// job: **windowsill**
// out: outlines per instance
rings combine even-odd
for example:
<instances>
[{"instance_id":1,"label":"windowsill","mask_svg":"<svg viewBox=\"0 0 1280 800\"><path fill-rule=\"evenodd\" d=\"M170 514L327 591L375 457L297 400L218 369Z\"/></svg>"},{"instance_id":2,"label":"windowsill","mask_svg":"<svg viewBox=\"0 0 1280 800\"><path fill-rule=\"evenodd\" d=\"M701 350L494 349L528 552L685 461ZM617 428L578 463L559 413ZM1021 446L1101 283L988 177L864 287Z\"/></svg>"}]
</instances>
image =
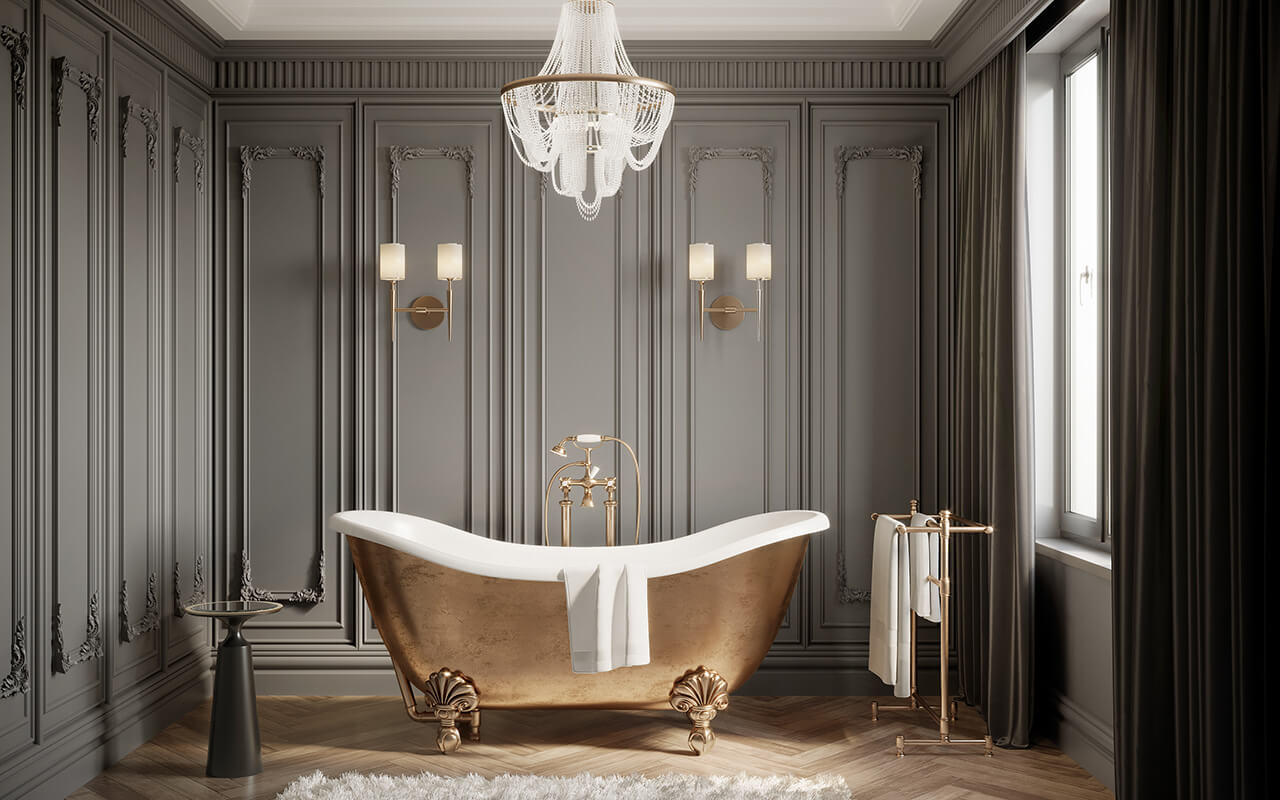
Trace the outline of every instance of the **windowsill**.
<instances>
[{"instance_id":1,"label":"windowsill","mask_svg":"<svg viewBox=\"0 0 1280 800\"><path fill-rule=\"evenodd\" d=\"M1036 540L1036 553L1074 568L1080 569L1108 581L1111 581L1112 565L1112 557L1111 553L1064 538L1042 538Z\"/></svg>"}]
</instances>

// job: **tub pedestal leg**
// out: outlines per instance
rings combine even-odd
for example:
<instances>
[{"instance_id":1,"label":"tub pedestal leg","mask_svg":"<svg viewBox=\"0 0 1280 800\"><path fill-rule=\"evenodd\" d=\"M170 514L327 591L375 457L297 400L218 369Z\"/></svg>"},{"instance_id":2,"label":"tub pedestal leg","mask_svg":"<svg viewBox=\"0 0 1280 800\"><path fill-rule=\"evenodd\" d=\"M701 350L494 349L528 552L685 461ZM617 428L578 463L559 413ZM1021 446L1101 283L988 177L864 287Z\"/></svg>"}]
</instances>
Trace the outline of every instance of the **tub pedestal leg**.
<instances>
[{"instance_id":1,"label":"tub pedestal leg","mask_svg":"<svg viewBox=\"0 0 1280 800\"><path fill-rule=\"evenodd\" d=\"M700 666L687 672L676 680L669 696L669 702L674 709L687 715L692 724L688 742L691 751L699 756L713 748L715 736L710 724L717 714L728 707L729 699L726 681L716 671Z\"/></svg>"},{"instance_id":2,"label":"tub pedestal leg","mask_svg":"<svg viewBox=\"0 0 1280 800\"><path fill-rule=\"evenodd\" d=\"M462 742L456 723L460 715L476 713L478 706L478 694L473 682L463 674L443 668L437 672L431 674L426 683L425 699L427 707L431 710L441 726L437 735L436 744L441 753L448 754L456 751ZM472 728L472 738L478 738L478 715L471 718Z\"/></svg>"}]
</instances>

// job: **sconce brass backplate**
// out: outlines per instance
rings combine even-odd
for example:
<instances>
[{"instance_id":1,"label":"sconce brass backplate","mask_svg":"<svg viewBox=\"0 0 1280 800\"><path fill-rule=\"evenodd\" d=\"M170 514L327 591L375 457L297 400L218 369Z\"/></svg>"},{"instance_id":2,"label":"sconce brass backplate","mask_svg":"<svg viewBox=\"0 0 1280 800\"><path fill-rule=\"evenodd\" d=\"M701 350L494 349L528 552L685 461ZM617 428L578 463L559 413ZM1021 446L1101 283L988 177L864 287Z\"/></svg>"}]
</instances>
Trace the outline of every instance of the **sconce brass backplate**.
<instances>
[{"instance_id":1,"label":"sconce brass backplate","mask_svg":"<svg viewBox=\"0 0 1280 800\"><path fill-rule=\"evenodd\" d=\"M711 322L718 328L722 330L731 330L739 326L743 321L745 315L743 304L735 297L731 295L725 295L717 298L712 302L710 308L719 310L709 314Z\"/></svg>"},{"instance_id":2,"label":"sconce brass backplate","mask_svg":"<svg viewBox=\"0 0 1280 800\"><path fill-rule=\"evenodd\" d=\"M444 322L446 315L443 311L445 307L443 303L435 297L430 295L417 297L410 305L414 308L426 308L436 310L430 313L415 312L409 314L411 323L416 327L423 330L431 330Z\"/></svg>"}]
</instances>

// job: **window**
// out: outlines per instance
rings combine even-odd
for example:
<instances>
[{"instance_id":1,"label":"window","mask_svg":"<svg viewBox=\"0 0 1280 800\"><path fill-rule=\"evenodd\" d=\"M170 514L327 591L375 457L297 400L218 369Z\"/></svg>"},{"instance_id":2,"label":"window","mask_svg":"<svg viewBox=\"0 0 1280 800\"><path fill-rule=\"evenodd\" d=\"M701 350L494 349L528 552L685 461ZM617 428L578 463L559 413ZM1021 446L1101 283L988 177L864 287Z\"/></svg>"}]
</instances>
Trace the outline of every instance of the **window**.
<instances>
[{"instance_id":1,"label":"window","mask_svg":"<svg viewBox=\"0 0 1280 800\"><path fill-rule=\"evenodd\" d=\"M1063 454L1061 498L1063 534L1103 542L1102 516L1104 475L1104 307L1103 291L1107 257L1106 149L1107 93L1105 29L1096 29L1062 55L1063 120L1061 133L1063 208L1060 262L1062 397L1061 429Z\"/></svg>"}]
</instances>

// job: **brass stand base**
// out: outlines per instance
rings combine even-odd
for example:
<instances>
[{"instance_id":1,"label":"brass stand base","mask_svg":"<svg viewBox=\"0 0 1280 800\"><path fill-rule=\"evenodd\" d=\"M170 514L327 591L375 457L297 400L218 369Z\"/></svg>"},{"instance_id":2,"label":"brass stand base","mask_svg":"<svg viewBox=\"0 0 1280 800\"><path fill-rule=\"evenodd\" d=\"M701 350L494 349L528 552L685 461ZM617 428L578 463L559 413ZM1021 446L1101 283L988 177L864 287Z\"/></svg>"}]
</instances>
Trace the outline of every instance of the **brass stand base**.
<instances>
[{"instance_id":1,"label":"brass stand base","mask_svg":"<svg viewBox=\"0 0 1280 800\"><path fill-rule=\"evenodd\" d=\"M953 698L948 704L949 715L944 719L940 718L938 713L924 697L913 691L906 703L887 705L874 701L870 703L872 721L878 721L880 710L891 710L925 711L939 727L948 730L951 723L957 718L958 704ZM900 758L905 756L905 745L954 746L961 745L983 745L985 757L993 757L994 745L991 736L986 736L981 739L954 739L947 733L940 732L938 739L908 739L901 735L896 737L896 755Z\"/></svg>"},{"instance_id":2,"label":"brass stand base","mask_svg":"<svg viewBox=\"0 0 1280 800\"><path fill-rule=\"evenodd\" d=\"M716 738L710 724L717 714L728 707L729 701L727 683L716 671L700 666L687 672L675 681L669 696L670 705L676 710L687 715L692 724L687 743L691 751L699 756L708 751L714 746Z\"/></svg>"},{"instance_id":3,"label":"brass stand base","mask_svg":"<svg viewBox=\"0 0 1280 800\"><path fill-rule=\"evenodd\" d=\"M983 745L983 755L989 758L993 757L994 749L993 739L988 735L980 739L954 739L949 736L945 735L937 739L907 739L903 736L897 736L896 741L896 755L900 758L905 757L905 745L945 746L964 746Z\"/></svg>"}]
</instances>

